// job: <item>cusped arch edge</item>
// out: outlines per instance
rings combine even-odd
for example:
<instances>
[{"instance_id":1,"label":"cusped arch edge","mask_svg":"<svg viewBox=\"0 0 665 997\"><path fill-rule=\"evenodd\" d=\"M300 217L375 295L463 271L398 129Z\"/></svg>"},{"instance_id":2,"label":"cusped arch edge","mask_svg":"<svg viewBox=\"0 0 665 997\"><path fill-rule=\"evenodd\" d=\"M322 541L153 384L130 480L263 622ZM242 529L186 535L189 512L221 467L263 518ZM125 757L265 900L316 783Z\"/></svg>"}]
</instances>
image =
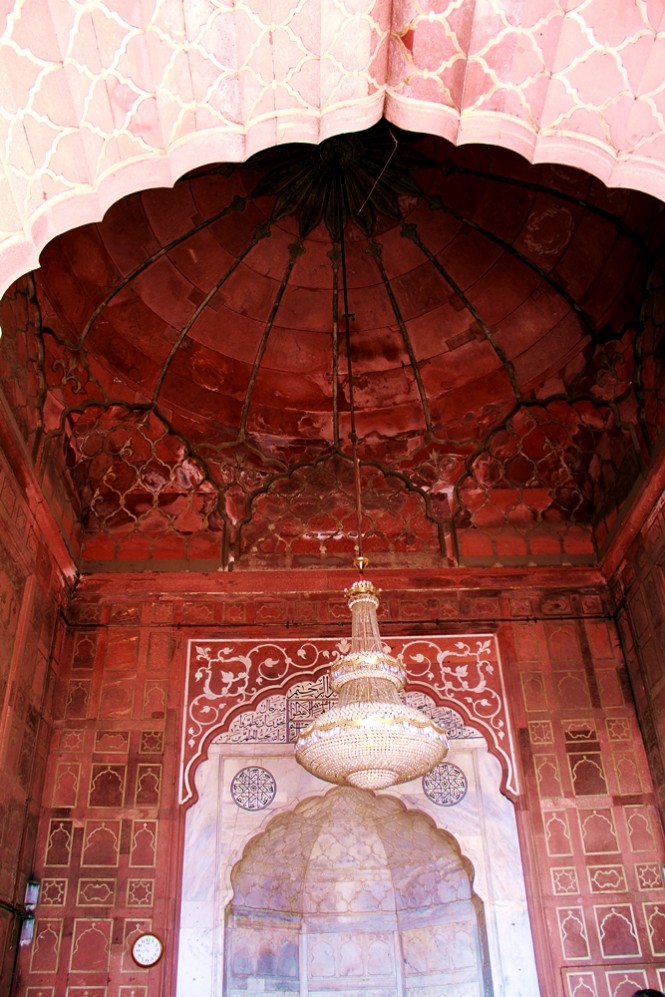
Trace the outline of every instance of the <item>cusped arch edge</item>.
<instances>
[{"instance_id":1,"label":"cusped arch edge","mask_svg":"<svg viewBox=\"0 0 665 997\"><path fill-rule=\"evenodd\" d=\"M665 164L629 153L620 159L610 147L591 136L563 131L537 132L519 119L497 112L455 111L449 108L404 99L385 90L364 101L338 107L319 116L291 113L284 116L278 114L254 124L250 129L229 128L188 135L171 148L117 164L94 185L82 184L45 202L23 222L23 232L8 233L0 244L0 294L4 293L15 280L39 266L39 254L51 240L78 226L100 221L108 209L121 198L148 188L171 187L187 172L213 162L243 162L259 151L291 142L316 143L343 132L361 131L372 126L382 117L404 130L434 134L459 146L474 143L493 145L516 152L532 163L548 162L584 170L611 187L632 188L665 200Z\"/></svg>"}]
</instances>

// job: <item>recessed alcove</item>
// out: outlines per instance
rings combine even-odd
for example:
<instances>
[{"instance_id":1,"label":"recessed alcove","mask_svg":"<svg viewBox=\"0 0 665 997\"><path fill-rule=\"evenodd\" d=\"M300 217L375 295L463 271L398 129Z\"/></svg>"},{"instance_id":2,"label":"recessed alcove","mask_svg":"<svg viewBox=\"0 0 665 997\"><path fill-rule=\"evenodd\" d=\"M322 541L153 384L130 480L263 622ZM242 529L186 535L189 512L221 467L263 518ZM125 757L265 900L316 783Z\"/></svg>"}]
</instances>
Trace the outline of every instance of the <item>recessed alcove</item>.
<instances>
[{"instance_id":1,"label":"recessed alcove","mask_svg":"<svg viewBox=\"0 0 665 997\"><path fill-rule=\"evenodd\" d=\"M349 787L333 787L322 797L307 798L288 813L275 816L264 832L250 841L231 875L233 894L226 912L224 996L238 997L254 989L273 995L290 992L322 997L334 994L447 994L492 995L483 904L473 891L473 867L460 853L455 837L437 828L429 817L393 798Z\"/></svg>"},{"instance_id":2,"label":"recessed alcove","mask_svg":"<svg viewBox=\"0 0 665 997\"><path fill-rule=\"evenodd\" d=\"M197 799L187 813L183 870L177 994L220 995L296 993L310 997L407 997L526 997L538 991L513 803L500 793L501 765L488 751L484 739L466 726L445 762L460 778L428 792L420 779L377 794L324 784L294 763L292 744L232 743L228 734L218 736L195 772Z\"/></svg>"}]
</instances>

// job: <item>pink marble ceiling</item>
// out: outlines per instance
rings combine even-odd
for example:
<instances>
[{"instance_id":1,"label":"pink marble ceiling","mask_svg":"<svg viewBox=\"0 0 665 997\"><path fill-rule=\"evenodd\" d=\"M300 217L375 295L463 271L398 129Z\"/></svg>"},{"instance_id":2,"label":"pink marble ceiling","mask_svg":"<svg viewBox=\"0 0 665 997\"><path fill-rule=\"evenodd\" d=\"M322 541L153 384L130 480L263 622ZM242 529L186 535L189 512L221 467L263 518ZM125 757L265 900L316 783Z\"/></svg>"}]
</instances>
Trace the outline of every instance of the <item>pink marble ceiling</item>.
<instances>
[{"instance_id":1,"label":"pink marble ceiling","mask_svg":"<svg viewBox=\"0 0 665 997\"><path fill-rule=\"evenodd\" d=\"M456 144L480 142L511 148L531 160L580 166L612 186L632 187L665 197L665 11L660 0L613 3L603 0L477 0L347 0L293 4L262 0L193 4L170 0L109 0L89 6L68 0L27 0L3 8L0 41L0 273L3 290L19 275L36 266L39 252L52 237L82 223L98 220L112 203L131 191L172 184L182 173L206 162L243 160L258 150L290 141L315 142L334 134L366 128L383 116L400 127L442 136Z\"/></svg>"}]
</instances>

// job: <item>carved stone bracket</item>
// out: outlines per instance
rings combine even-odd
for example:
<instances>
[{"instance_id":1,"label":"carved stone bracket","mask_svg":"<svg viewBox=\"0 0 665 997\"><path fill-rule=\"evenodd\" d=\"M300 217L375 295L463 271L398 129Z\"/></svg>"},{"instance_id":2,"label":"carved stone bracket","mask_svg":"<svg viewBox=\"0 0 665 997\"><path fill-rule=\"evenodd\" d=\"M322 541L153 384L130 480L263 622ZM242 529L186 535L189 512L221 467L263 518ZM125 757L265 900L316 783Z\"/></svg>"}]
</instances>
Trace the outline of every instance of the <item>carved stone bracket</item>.
<instances>
[{"instance_id":1,"label":"carved stone bracket","mask_svg":"<svg viewBox=\"0 0 665 997\"><path fill-rule=\"evenodd\" d=\"M340 647L340 641L324 638L313 641L290 639L265 642L203 638L189 641L182 735L180 788L180 803L188 803L194 796L193 778L196 767L205 754L210 740L228 729L234 719L247 711L255 711L262 701L306 680L312 681L312 695L320 700L321 694L313 684L326 674ZM486 739L490 752L500 760L503 772L502 789L511 799L518 795L515 747L510 724L499 650L495 635L468 635L393 638L392 653L403 658L408 674L407 690L422 693L438 707L447 706L458 712L468 724ZM290 741L289 729L279 740Z\"/></svg>"}]
</instances>

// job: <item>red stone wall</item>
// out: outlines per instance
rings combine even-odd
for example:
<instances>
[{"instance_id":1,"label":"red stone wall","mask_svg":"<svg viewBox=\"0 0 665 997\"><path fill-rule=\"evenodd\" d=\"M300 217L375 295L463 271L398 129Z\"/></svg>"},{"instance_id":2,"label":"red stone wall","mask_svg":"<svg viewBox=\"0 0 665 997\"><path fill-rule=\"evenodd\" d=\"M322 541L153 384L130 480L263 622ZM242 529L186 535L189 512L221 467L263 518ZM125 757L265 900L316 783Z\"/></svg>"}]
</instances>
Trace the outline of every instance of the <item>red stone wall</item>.
<instances>
[{"instance_id":1,"label":"red stone wall","mask_svg":"<svg viewBox=\"0 0 665 997\"><path fill-rule=\"evenodd\" d=\"M56 637L57 613L63 590L63 586L20 483L15 476L9 461L0 453L0 993L8 993L13 968L17 932L21 923L11 908L24 899L26 881L32 869L36 828L52 721L53 695L59 669L60 647Z\"/></svg>"},{"instance_id":2,"label":"red stone wall","mask_svg":"<svg viewBox=\"0 0 665 997\"><path fill-rule=\"evenodd\" d=\"M178 891L183 811L176 804L180 727L187 639L202 637L331 636L348 633L348 612L339 591L350 578L319 572L273 574L271 593L265 593L266 575L182 576L178 578L90 576L83 582L72 605L37 847L37 871L43 885L35 942L21 954L21 994L30 997L155 997L173 992L178 922ZM652 787L610 610L609 596L595 574L540 573L541 589L534 589L519 572L479 582L468 572L452 572L444 587L426 571L406 577L387 572L374 580L383 588L383 632L419 634L498 629L514 733L521 748L522 790L516 809L530 894L530 907L544 997L631 997L637 987L665 985L665 899L661 871L665 853ZM166 958L149 972L136 969L128 952L132 937L151 926L166 939ZM291 590L294 583L313 592L310 597Z\"/></svg>"},{"instance_id":3,"label":"red stone wall","mask_svg":"<svg viewBox=\"0 0 665 997\"><path fill-rule=\"evenodd\" d=\"M636 989L648 986L663 989L665 982L665 895L661 868L664 854L662 832L644 750L612 623L593 614L591 597L577 601L573 595L568 618L513 623L510 629L515 683L512 688L515 720L521 740L525 781L524 806L519 812L531 884L534 922L543 975L543 993L562 993L570 997L631 997ZM580 608L590 615L577 617Z\"/></svg>"},{"instance_id":4,"label":"red stone wall","mask_svg":"<svg viewBox=\"0 0 665 997\"><path fill-rule=\"evenodd\" d=\"M0 328L2 332L0 354L0 440L11 460L14 473L32 482L33 513L43 504L60 535L50 534L57 545L68 544L70 559L78 553L80 530L80 508L71 486L66 440L63 435L63 415L67 399L55 399L47 390L51 380L62 378L75 398L82 388L72 368L72 356L52 356L52 333L43 326L32 275L28 274L18 280L0 300Z\"/></svg>"},{"instance_id":5,"label":"red stone wall","mask_svg":"<svg viewBox=\"0 0 665 997\"><path fill-rule=\"evenodd\" d=\"M59 726L54 736L46 781L45 812L38 843L42 897L41 914L35 941L22 963L25 986L38 986L45 996L68 993L66 987L86 986L91 997L169 993L170 965L166 960L148 975L136 969L128 949L135 935L152 927L171 940L174 935L178 881L178 809L176 805L179 717L168 701L179 694L177 645L171 632L137 627L130 609L123 607L103 613L102 626L70 628L67 635L68 672L58 699Z\"/></svg>"},{"instance_id":6,"label":"red stone wall","mask_svg":"<svg viewBox=\"0 0 665 997\"><path fill-rule=\"evenodd\" d=\"M629 551L615 579L615 594L619 609L618 617L621 636L643 736L660 807L661 819L665 820L665 528L665 497L662 496Z\"/></svg>"}]
</instances>

